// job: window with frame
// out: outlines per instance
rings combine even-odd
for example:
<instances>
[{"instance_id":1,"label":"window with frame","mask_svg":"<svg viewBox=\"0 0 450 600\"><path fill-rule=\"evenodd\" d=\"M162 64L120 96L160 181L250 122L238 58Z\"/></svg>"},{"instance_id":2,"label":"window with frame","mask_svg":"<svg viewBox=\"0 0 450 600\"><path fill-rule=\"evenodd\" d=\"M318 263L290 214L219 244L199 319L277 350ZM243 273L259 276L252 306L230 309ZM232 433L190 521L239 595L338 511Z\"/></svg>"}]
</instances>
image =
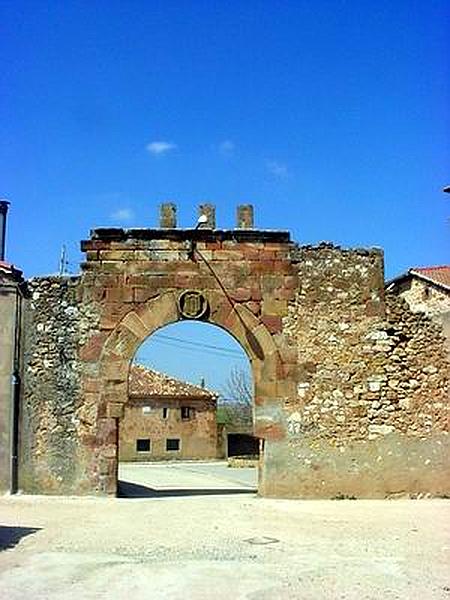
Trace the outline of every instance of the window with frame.
<instances>
[{"instance_id":1,"label":"window with frame","mask_svg":"<svg viewBox=\"0 0 450 600\"><path fill-rule=\"evenodd\" d=\"M184 406L182 407L181 408L181 419L184 420L189 420L194 418L195 412L193 408L191 407Z\"/></svg>"},{"instance_id":2,"label":"window with frame","mask_svg":"<svg viewBox=\"0 0 450 600\"><path fill-rule=\"evenodd\" d=\"M162 412L162 417L164 420L168 419L169 415L169 408L167 407L163 407Z\"/></svg>"},{"instance_id":3,"label":"window with frame","mask_svg":"<svg viewBox=\"0 0 450 600\"><path fill-rule=\"evenodd\" d=\"M179 451L180 449L180 439L176 438L171 438L173 439L166 439L166 451Z\"/></svg>"},{"instance_id":4,"label":"window with frame","mask_svg":"<svg viewBox=\"0 0 450 600\"><path fill-rule=\"evenodd\" d=\"M150 439L136 439L136 451L139 452L150 452L151 448L151 443Z\"/></svg>"}]
</instances>

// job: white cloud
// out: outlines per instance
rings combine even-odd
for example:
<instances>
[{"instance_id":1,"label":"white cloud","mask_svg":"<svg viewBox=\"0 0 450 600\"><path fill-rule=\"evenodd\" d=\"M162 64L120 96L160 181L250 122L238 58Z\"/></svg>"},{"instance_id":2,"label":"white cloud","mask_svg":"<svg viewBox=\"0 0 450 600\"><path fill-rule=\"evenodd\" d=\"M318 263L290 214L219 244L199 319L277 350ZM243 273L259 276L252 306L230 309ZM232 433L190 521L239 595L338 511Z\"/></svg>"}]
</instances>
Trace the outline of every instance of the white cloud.
<instances>
[{"instance_id":1,"label":"white cloud","mask_svg":"<svg viewBox=\"0 0 450 600\"><path fill-rule=\"evenodd\" d=\"M159 156L165 154L177 148L176 144L164 141L154 141L147 144L146 148L152 155Z\"/></svg>"},{"instance_id":2,"label":"white cloud","mask_svg":"<svg viewBox=\"0 0 450 600\"><path fill-rule=\"evenodd\" d=\"M128 223L134 218L134 214L132 210L127 208L120 208L113 212L110 216L111 220L116 221L123 223Z\"/></svg>"},{"instance_id":3,"label":"white cloud","mask_svg":"<svg viewBox=\"0 0 450 600\"><path fill-rule=\"evenodd\" d=\"M267 168L271 174L272 173L275 176L281 178L287 178L289 175L289 171L286 165L278 162L276 161L268 161L267 164Z\"/></svg>"},{"instance_id":4,"label":"white cloud","mask_svg":"<svg viewBox=\"0 0 450 600\"><path fill-rule=\"evenodd\" d=\"M227 156L231 156L233 153L236 147L234 142L228 139L223 141L219 144L219 150L222 155Z\"/></svg>"}]
</instances>

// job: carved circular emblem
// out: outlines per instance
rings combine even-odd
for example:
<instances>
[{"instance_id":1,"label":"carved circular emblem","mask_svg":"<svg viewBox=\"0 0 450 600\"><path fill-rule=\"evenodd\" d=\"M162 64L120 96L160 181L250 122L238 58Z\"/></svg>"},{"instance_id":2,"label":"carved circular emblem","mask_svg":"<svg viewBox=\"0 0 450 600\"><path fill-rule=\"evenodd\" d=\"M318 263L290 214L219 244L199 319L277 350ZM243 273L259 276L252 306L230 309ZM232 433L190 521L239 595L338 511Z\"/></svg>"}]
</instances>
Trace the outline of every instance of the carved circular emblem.
<instances>
[{"instance_id":1,"label":"carved circular emblem","mask_svg":"<svg viewBox=\"0 0 450 600\"><path fill-rule=\"evenodd\" d=\"M193 290L186 290L179 295L178 302L178 306L181 316L188 319L200 319L205 315L208 309L208 303L206 298L200 292Z\"/></svg>"}]
</instances>

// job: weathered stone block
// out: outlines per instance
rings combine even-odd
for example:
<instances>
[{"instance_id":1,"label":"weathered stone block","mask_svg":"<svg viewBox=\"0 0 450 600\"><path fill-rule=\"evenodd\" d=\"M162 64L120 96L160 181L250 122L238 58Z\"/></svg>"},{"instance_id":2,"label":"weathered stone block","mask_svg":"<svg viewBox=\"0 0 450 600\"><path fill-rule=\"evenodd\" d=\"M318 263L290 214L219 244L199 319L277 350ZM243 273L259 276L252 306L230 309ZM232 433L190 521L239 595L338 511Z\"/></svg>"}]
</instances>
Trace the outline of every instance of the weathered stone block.
<instances>
[{"instance_id":1,"label":"weathered stone block","mask_svg":"<svg viewBox=\"0 0 450 600\"><path fill-rule=\"evenodd\" d=\"M252 229L254 226L254 215L253 206L250 204L244 204L237 207L236 223L236 227L242 229Z\"/></svg>"},{"instance_id":2,"label":"weathered stone block","mask_svg":"<svg viewBox=\"0 0 450 600\"><path fill-rule=\"evenodd\" d=\"M277 316L281 317L287 314L287 300L277 300L270 297L264 296L262 304L262 314L264 315Z\"/></svg>"},{"instance_id":3,"label":"weathered stone block","mask_svg":"<svg viewBox=\"0 0 450 600\"><path fill-rule=\"evenodd\" d=\"M175 204L170 202L160 204L160 228L176 228L177 224L177 219L176 214L177 210Z\"/></svg>"},{"instance_id":4,"label":"weathered stone block","mask_svg":"<svg viewBox=\"0 0 450 600\"><path fill-rule=\"evenodd\" d=\"M270 315L263 315L261 316L261 320L267 328L270 333L276 333L282 331L282 320L280 316Z\"/></svg>"},{"instance_id":5,"label":"weathered stone block","mask_svg":"<svg viewBox=\"0 0 450 600\"><path fill-rule=\"evenodd\" d=\"M124 406L122 403L116 402L108 402L107 407L107 416L110 418L122 418L123 414Z\"/></svg>"},{"instance_id":6,"label":"weathered stone block","mask_svg":"<svg viewBox=\"0 0 450 600\"><path fill-rule=\"evenodd\" d=\"M240 250L227 250L221 249L213 251L213 261L239 261L243 259L244 255Z\"/></svg>"},{"instance_id":7,"label":"weathered stone block","mask_svg":"<svg viewBox=\"0 0 450 600\"><path fill-rule=\"evenodd\" d=\"M145 324L138 314L134 311L131 311L122 319L121 324L132 332L135 337L139 340L145 338L147 335L148 330Z\"/></svg>"},{"instance_id":8,"label":"weathered stone block","mask_svg":"<svg viewBox=\"0 0 450 600\"><path fill-rule=\"evenodd\" d=\"M92 335L89 339L84 345L80 347L79 356L82 361L89 362L94 362L98 360L101 354L107 335L105 332L103 332Z\"/></svg>"}]
</instances>

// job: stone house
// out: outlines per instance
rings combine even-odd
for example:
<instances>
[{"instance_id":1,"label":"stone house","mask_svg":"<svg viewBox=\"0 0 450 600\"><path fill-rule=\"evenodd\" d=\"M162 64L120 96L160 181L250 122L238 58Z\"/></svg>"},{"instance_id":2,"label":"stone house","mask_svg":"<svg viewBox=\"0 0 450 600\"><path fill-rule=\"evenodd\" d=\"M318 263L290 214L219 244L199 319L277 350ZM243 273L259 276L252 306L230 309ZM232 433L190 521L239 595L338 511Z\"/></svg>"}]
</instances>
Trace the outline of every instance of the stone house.
<instances>
[{"instance_id":1,"label":"stone house","mask_svg":"<svg viewBox=\"0 0 450 600\"><path fill-rule=\"evenodd\" d=\"M450 265L432 267L412 268L387 283L387 290L403 298L414 313L424 313L443 328L443 332L447 339L450 350Z\"/></svg>"},{"instance_id":2,"label":"stone house","mask_svg":"<svg viewBox=\"0 0 450 600\"><path fill-rule=\"evenodd\" d=\"M138 364L133 364L130 369L129 384L129 399L124 410L124 416L119 429L119 461L146 461L180 459L209 459L217 457L217 428L216 419L217 395L206 389L168 376Z\"/></svg>"}]
</instances>

